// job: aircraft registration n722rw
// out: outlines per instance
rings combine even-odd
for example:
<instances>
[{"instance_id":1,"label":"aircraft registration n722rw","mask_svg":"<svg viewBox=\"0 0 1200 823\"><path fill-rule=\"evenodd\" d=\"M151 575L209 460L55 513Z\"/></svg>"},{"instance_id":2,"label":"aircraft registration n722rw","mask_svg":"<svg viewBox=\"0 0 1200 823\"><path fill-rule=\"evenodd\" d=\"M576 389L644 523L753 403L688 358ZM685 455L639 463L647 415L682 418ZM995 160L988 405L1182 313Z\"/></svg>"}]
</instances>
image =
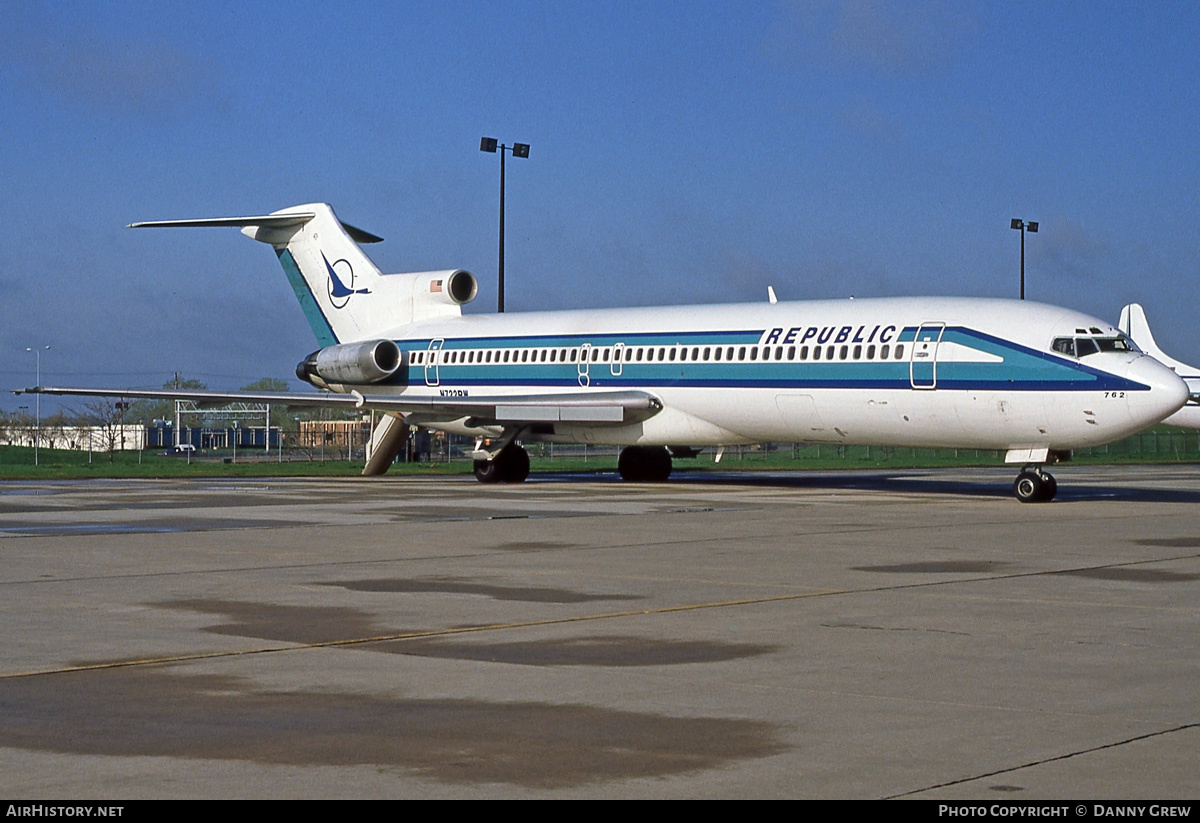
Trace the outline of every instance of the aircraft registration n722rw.
<instances>
[{"instance_id":1,"label":"aircraft registration n722rw","mask_svg":"<svg viewBox=\"0 0 1200 823\"><path fill-rule=\"evenodd\" d=\"M364 474L382 474L402 448L411 426L476 436L475 475L484 482L525 480L530 466L522 441L623 445L617 468L627 481L662 481L670 475L673 457L694 456L700 448L774 441L1004 450L1008 462L1022 464L1013 492L1024 503L1051 500L1058 486L1042 465L1068 457L1071 449L1104 444L1149 427L1180 409L1189 398L1186 383L1103 321L1071 310L1024 301L957 298L904 298L775 302L748 304L464 315L460 308L477 296L477 280L465 269L383 275L358 245L382 239L340 221L328 204L307 204L260 216L137 223L133 227L240 227L245 235L272 246L321 347L298 364L297 376L324 391L317 393L226 392L36 387L31 392L352 407L384 413L373 432ZM1090 341L1067 352L1066 339Z\"/></svg>"}]
</instances>

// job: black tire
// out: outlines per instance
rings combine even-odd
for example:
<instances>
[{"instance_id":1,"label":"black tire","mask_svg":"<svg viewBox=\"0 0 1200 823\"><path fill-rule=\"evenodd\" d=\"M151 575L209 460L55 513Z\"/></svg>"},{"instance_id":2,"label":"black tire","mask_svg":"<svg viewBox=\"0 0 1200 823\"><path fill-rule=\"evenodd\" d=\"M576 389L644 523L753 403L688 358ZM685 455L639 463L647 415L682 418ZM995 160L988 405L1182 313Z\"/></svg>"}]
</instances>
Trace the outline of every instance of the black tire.
<instances>
[{"instance_id":1,"label":"black tire","mask_svg":"<svg viewBox=\"0 0 1200 823\"><path fill-rule=\"evenodd\" d=\"M1034 472L1022 471L1013 483L1013 493L1019 501L1025 503L1042 502L1046 500L1047 485L1042 476Z\"/></svg>"},{"instance_id":2,"label":"black tire","mask_svg":"<svg viewBox=\"0 0 1200 823\"><path fill-rule=\"evenodd\" d=\"M631 446L623 449L618 457L618 470L623 480L630 482L665 482L670 476L672 469L672 459L667 447L645 447Z\"/></svg>"},{"instance_id":3,"label":"black tire","mask_svg":"<svg viewBox=\"0 0 1200 823\"><path fill-rule=\"evenodd\" d=\"M474 474L477 480L484 483L516 483L523 482L528 476L530 469L530 462L528 454L522 447L510 444L499 452L493 460L474 460Z\"/></svg>"},{"instance_id":4,"label":"black tire","mask_svg":"<svg viewBox=\"0 0 1200 823\"><path fill-rule=\"evenodd\" d=\"M500 470L494 460L474 460L474 474L477 480L482 483L495 483L500 481Z\"/></svg>"},{"instance_id":5,"label":"black tire","mask_svg":"<svg viewBox=\"0 0 1200 823\"><path fill-rule=\"evenodd\" d=\"M503 461L501 476L501 482L510 483L517 483L524 482L530 473L530 462L528 454L521 446L509 445L496 458Z\"/></svg>"},{"instance_id":6,"label":"black tire","mask_svg":"<svg viewBox=\"0 0 1200 823\"><path fill-rule=\"evenodd\" d=\"M654 447L646 449L646 479L650 482L667 482L672 472L673 466L670 454L666 447Z\"/></svg>"},{"instance_id":7,"label":"black tire","mask_svg":"<svg viewBox=\"0 0 1200 823\"><path fill-rule=\"evenodd\" d=\"M645 460L643 454L643 449L639 447L626 447L620 452L618 460L618 471L623 480L630 482L641 482L644 478Z\"/></svg>"}]
</instances>

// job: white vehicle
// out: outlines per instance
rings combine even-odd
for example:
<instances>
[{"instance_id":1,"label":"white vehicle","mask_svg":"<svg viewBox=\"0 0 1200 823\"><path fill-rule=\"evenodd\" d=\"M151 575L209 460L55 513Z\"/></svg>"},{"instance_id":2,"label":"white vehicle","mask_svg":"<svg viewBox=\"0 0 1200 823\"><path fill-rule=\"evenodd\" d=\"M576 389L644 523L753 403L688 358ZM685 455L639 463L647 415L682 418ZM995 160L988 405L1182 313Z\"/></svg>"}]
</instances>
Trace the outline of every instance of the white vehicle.
<instances>
[{"instance_id":1,"label":"white vehicle","mask_svg":"<svg viewBox=\"0 0 1200 823\"><path fill-rule=\"evenodd\" d=\"M1088 315L1047 305L998 299L899 298L467 315L460 308L477 294L476 278L464 269L383 275L357 245L381 239L340 222L327 204L308 204L261 216L138 223L135 227L233 226L274 249L321 346L297 365L298 376L329 393L315 394L44 388L30 391L354 407L386 413L375 430L364 474L383 473L402 446L410 425L476 436L476 476L482 481L522 481L529 472L528 457L518 440L621 445L619 472L628 480L666 480L674 453L770 441L996 449L1023 467L1013 486L1016 497L1027 502L1050 500L1057 485L1042 465L1069 456L1070 449L1107 443L1144 429L1179 410L1189 389L1174 372L1137 350L1119 330Z\"/></svg>"}]
</instances>

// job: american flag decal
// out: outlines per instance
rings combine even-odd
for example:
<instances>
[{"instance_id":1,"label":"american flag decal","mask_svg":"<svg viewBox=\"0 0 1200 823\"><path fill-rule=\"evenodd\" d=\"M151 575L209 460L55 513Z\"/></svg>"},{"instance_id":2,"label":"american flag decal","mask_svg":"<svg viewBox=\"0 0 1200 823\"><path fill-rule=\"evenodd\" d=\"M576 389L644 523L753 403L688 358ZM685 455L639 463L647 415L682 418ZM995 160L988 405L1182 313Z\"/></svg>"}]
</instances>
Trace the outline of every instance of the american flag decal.
<instances>
[{"instance_id":1,"label":"american flag decal","mask_svg":"<svg viewBox=\"0 0 1200 823\"><path fill-rule=\"evenodd\" d=\"M430 283L429 289L431 293L438 293L442 292L442 288L443 280L435 280Z\"/></svg>"}]
</instances>

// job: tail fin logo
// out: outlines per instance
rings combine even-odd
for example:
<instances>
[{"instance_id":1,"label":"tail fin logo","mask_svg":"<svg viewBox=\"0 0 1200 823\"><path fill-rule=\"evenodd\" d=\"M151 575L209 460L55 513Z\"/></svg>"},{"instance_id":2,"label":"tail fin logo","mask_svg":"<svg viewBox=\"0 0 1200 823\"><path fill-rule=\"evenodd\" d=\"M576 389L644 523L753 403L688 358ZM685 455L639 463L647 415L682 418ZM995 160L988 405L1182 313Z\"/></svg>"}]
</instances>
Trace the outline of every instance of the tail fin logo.
<instances>
[{"instance_id":1,"label":"tail fin logo","mask_svg":"<svg viewBox=\"0 0 1200 823\"><path fill-rule=\"evenodd\" d=\"M369 288L354 289L354 273L352 265L346 259L341 259L332 264L322 255L328 274L327 289L330 301L334 308L341 309L347 305L354 294L370 294Z\"/></svg>"}]
</instances>

